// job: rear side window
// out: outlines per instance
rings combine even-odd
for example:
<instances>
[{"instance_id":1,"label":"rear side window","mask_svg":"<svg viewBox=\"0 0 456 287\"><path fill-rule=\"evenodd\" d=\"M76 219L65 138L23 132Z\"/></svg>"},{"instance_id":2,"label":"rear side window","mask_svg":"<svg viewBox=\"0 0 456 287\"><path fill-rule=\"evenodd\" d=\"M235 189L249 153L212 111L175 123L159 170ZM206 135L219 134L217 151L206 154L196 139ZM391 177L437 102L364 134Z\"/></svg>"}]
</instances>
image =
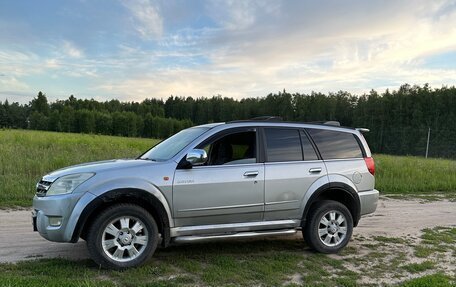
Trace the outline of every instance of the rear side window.
<instances>
[{"instance_id":1,"label":"rear side window","mask_svg":"<svg viewBox=\"0 0 456 287\"><path fill-rule=\"evenodd\" d=\"M303 157L299 132L298 130L289 129L265 128L266 142L266 149L268 162L298 161L302 161Z\"/></svg>"},{"instance_id":2,"label":"rear side window","mask_svg":"<svg viewBox=\"0 0 456 287\"><path fill-rule=\"evenodd\" d=\"M363 156L362 152L358 143L355 137L352 133L348 133L335 131L316 129L307 129L307 130L313 139L318 148L323 159L337 159L358 158L362 158Z\"/></svg>"},{"instance_id":3,"label":"rear side window","mask_svg":"<svg viewBox=\"0 0 456 287\"><path fill-rule=\"evenodd\" d=\"M318 160L318 157L313 146L312 145L309 139L303 130L302 132L301 130L301 136L302 146L304 154L304 160L307 161L314 160Z\"/></svg>"}]
</instances>

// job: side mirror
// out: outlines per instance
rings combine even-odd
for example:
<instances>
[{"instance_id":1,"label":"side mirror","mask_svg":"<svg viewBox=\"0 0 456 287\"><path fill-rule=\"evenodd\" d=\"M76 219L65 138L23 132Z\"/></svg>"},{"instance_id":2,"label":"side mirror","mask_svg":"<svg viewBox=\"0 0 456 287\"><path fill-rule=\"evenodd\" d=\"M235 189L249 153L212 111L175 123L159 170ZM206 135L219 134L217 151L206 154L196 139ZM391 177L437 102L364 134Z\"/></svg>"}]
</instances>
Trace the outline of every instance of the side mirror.
<instances>
[{"instance_id":1,"label":"side mirror","mask_svg":"<svg viewBox=\"0 0 456 287\"><path fill-rule=\"evenodd\" d=\"M205 150L201 149L193 149L188 153L186 157L186 161L190 163L193 166L201 165L207 162L207 154Z\"/></svg>"}]
</instances>

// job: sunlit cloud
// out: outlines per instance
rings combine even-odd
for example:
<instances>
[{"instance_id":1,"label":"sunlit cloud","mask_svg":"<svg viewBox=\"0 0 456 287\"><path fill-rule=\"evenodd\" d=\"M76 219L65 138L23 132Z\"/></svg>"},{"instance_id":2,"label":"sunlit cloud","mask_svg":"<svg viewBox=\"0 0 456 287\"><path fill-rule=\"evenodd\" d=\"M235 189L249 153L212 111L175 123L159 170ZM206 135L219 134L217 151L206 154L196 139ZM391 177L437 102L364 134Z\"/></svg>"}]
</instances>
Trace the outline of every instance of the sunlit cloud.
<instances>
[{"instance_id":1,"label":"sunlit cloud","mask_svg":"<svg viewBox=\"0 0 456 287\"><path fill-rule=\"evenodd\" d=\"M12 77L17 81L17 89L23 92L28 89L31 97L36 94L38 88L44 88L51 99L66 93L88 98L107 99L115 98L140 101L146 98L165 98L171 95L200 97L218 95L237 98L262 96L285 89L291 92L308 93L312 91L325 92L343 90L360 95L373 89L397 88L402 84L455 85L456 65L447 65L443 59L430 65L428 60L437 57L449 57L456 52L456 1L335 1L221 1L189 2L133 0L118 2L118 6L106 7L105 17L98 22L97 18L86 18L91 24L77 31L87 31L74 38L71 33L62 33L60 37L44 38L45 42L32 45L22 45L23 38L14 45L7 45L0 41L0 73L8 76L10 92L14 87ZM79 12L79 18L94 12L89 4L76 9L90 9ZM62 21L63 30L73 30L74 26ZM1 95L7 89L0 86Z\"/></svg>"}]
</instances>

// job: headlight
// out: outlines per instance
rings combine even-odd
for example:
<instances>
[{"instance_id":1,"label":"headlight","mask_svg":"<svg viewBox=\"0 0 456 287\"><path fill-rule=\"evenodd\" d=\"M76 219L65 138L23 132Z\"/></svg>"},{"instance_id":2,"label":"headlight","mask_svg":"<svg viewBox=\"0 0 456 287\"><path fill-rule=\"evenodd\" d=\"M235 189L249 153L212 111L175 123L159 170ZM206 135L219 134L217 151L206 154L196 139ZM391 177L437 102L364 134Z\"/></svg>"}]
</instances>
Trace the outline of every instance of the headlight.
<instances>
[{"instance_id":1,"label":"headlight","mask_svg":"<svg viewBox=\"0 0 456 287\"><path fill-rule=\"evenodd\" d=\"M59 178L54 182L51 185L49 189L46 194L49 195L54 195L65 194L73 192L74 189L94 175L94 173L80 173L78 174L74 174L63 176Z\"/></svg>"}]
</instances>

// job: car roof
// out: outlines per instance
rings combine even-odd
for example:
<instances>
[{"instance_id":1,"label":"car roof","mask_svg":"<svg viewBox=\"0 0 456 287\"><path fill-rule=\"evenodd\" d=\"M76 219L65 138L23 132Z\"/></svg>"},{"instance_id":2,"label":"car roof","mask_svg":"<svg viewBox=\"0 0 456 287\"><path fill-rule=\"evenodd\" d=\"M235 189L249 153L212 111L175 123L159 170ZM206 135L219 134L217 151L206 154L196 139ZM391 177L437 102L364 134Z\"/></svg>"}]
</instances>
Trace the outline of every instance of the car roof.
<instances>
[{"instance_id":1,"label":"car roof","mask_svg":"<svg viewBox=\"0 0 456 287\"><path fill-rule=\"evenodd\" d=\"M212 128L226 126L227 128L232 127L240 127L255 126L272 127L276 126L279 127L284 127L307 128L315 128L353 132L357 130L351 127L339 126L335 125L336 122L295 122L291 121L271 120L238 120L240 121L220 122L207 124L196 126L197 127L206 127L212 129Z\"/></svg>"}]
</instances>

